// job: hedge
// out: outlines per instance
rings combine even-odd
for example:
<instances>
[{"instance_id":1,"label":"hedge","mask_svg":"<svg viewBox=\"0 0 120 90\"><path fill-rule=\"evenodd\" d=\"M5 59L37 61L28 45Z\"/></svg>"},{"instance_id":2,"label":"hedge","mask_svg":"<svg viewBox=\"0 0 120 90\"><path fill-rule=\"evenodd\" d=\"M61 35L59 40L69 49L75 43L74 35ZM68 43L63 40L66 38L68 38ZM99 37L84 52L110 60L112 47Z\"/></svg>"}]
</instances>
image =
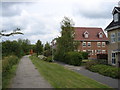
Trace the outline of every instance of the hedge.
<instances>
[{"instance_id":1,"label":"hedge","mask_svg":"<svg viewBox=\"0 0 120 90\"><path fill-rule=\"evenodd\" d=\"M67 54L66 52L65 59L65 63L66 63L77 66L81 65L82 59L82 55L78 52L68 52Z\"/></svg>"},{"instance_id":2,"label":"hedge","mask_svg":"<svg viewBox=\"0 0 120 90\"><path fill-rule=\"evenodd\" d=\"M114 78L120 78L120 73L119 72L120 68L115 67L106 65L102 65L98 64L99 65L92 65L89 69L90 71L97 72L100 74L105 75L103 76L108 76Z\"/></svg>"}]
</instances>

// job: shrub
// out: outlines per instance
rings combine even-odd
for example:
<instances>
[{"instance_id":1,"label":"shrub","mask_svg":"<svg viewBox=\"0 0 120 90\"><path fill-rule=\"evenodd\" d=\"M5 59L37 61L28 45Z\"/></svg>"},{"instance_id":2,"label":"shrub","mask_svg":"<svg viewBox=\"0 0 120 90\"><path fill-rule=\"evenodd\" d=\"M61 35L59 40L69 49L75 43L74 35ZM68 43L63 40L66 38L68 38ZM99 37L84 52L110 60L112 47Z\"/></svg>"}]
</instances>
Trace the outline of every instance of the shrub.
<instances>
[{"instance_id":1,"label":"shrub","mask_svg":"<svg viewBox=\"0 0 120 90\"><path fill-rule=\"evenodd\" d=\"M2 61L2 70L3 74L6 74L8 71L9 73L9 71L12 67L13 65L17 64L19 60L17 56L12 55L12 56L5 57Z\"/></svg>"},{"instance_id":2,"label":"shrub","mask_svg":"<svg viewBox=\"0 0 120 90\"><path fill-rule=\"evenodd\" d=\"M85 67L86 69L90 69L92 65L96 65L98 63L94 60L86 62L86 66Z\"/></svg>"},{"instance_id":3,"label":"shrub","mask_svg":"<svg viewBox=\"0 0 120 90\"><path fill-rule=\"evenodd\" d=\"M109 65L108 64L108 60L104 59L99 59L97 60L99 64Z\"/></svg>"},{"instance_id":4,"label":"shrub","mask_svg":"<svg viewBox=\"0 0 120 90\"><path fill-rule=\"evenodd\" d=\"M80 53L78 52L68 52L67 54L66 52L65 58L65 62L69 64L77 66L81 65L82 59L82 57Z\"/></svg>"},{"instance_id":5,"label":"shrub","mask_svg":"<svg viewBox=\"0 0 120 90\"><path fill-rule=\"evenodd\" d=\"M97 73L101 74L105 76L108 76L114 78L120 78L119 72L120 68L115 67L106 65L102 65L98 64L99 65L94 65L89 68L89 70L93 71L94 72L99 72Z\"/></svg>"},{"instance_id":6,"label":"shrub","mask_svg":"<svg viewBox=\"0 0 120 90\"><path fill-rule=\"evenodd\" d=\"M83 59L88 59L88 53L86 52L80 52L81 56L82 54Z\"/></svg>"},{"instance_id":7,"label":"shrub","mask_svg":"<svg viewBox=\"0 0 120 90\"><path fill-rule=\"evenodd\" d=\"M49 62L53 62L52 57L53 56L49 56L49 57L42 59L45 61Z\"/></svg>"}]
</instances>

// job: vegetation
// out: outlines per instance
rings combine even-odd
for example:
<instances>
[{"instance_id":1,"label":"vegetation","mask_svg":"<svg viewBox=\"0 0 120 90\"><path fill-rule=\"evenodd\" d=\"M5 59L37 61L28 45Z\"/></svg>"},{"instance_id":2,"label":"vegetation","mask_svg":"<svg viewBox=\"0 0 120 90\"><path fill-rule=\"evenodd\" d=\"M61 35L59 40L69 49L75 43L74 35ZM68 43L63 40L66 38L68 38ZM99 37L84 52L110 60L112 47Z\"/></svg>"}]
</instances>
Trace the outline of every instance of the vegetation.
<instances>
[{"instance_id":1,"label":"vegetation","mask_svg":"<svg viewBox=\"0 0 120 90\"><path fill-rule=\"evenodd\" d=\"M7 88L11 80L15 74L17 66L17 65L19 61L18 57L14 56L7 56L9 57L4 57L4 59L2 61L2 86L3 88Z\"/></svg>"},{"instance_id":2,"label":"vegetation","mask_svg":"<svg viewBox=\"0 0 120 90\"><path fill-rule=\"evenodd\" d=\"M80 54L81 54L83 59L88 59L88 53L86 52L80 52Z\"/></svg>"},{"instance_id":3,"label":"vegetation","mask_svg":"<svg viewBox=\"0 0 120 90\"><path fill-rule=\"evenodd\" d=\"M78 52L68 52L65 56L65 62L72 65L77 65L75 66L81 65L82 59L82 55Z\"/></svg>"},{"instance_id":4,"label":"vegetation","mask_svg":"<svg viewBox=\"0 0 120 90\"><path fill-rule=\"evenodd\" d=\"M30 58L35 66L36 66L41 75L55 88L109 88L109 87L100 83L99 83L96 81L82 75L67 69L66 69L62 66L55 63L52 63L46 62L34 56L30 56Z\"/></svg>"},{"instance_id":5,"label":"vegetation","mask_svg":"<svg viewBox=\"0 0 120 90\"><path fill-rule=\"evenodd\" d=\"M120 78L120 72L119 74L120 68L115 67L106 65L98 64L97 65L93 65L88 68L90 71L96 72L100 74L114 78Z\"/></svg>"},{"instance_id":6,"label":"vegetation","mask_svg":"<svg viewBox=\"0 0 120 90\"><path fill-rule=\"evenodd\" d=\"M42 54L43 50L43 46L41 41L39 39L36 44L35 51L37 54L37 56L41 54Z\"/></svg>"},{"instance_id":7,"label":"vegetation","mask_svg":"<svg viewBox=\"0 0 120 90\"><path fill-rule=\"evenodd\" d=\"M52 56L48 56L48 57L42 59L45 61L49 62L53 62Z\"/></svg>"},{"instance_id":8,"label":"vegetation","mask_svg":"<svg viewBox=\"0 0 120 90\"><path fill-rule=\"evenodd\" d=\"M52 49L49 43L48 42L45 44L44 51L44 56L46 56L47 57L52 55Z\"/></svg>"}]
</instances>

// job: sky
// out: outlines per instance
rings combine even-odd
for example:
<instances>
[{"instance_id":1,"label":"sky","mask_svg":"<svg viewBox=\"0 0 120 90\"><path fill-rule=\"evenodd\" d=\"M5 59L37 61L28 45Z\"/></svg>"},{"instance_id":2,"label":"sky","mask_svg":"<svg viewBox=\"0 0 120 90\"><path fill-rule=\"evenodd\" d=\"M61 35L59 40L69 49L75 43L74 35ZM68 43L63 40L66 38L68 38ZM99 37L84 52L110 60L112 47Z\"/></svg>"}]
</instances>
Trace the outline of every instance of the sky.
<instances>
[{"instance_id":1,"label":"sky","mask_svg":"<svg viewBox=\"0 0 120 90\"><path fill-rule=\"evenodd\" d=\"M36 40L41 40L44 45L47 41L50 42L55 38L59 36L60 36L60 30L61 32L60 23L66 15L66 17L68 17L74 21L75 25L75 27L98 27L103 29L103 31L112 20L113 19L112 15L112 11L115 6L119 6L118 5L119 0L35 0L31 1L29 0L17 1L13 0L9 1L10 0L5 0L1 2L0 3L0 30L6 30L6 33L10 33L13 30L19 27L24 34L25 35L16 35L8 37L2 37L2 39L3 41L8 40L16 40L20 38L23 39L29 39L32 44L34 44L38 41Z\"/></svg>"}]
</instances>

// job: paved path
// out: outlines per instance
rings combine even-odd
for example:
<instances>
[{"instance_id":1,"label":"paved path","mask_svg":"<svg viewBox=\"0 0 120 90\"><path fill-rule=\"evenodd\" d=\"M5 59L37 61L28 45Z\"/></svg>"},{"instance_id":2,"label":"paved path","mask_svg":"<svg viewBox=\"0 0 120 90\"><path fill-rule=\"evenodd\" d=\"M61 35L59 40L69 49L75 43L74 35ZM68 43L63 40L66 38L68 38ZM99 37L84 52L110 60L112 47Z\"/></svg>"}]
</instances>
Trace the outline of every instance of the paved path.
<instances>
[{"instance_id":1,"label":"paved path","mask_svg":"<svg viewBox=\"0 0 120 90\"><path fill-rule=\"evenodd\" d=\"M32 63L28 56L24 56L21 60L18 66L17 73L16 71L16 75L13 79L13 81L11 87L14 88L52 88L50 84L46 81L45 81L41 75L39 73L35 67Z\"/></svg>"},{"instance_id":2,"label":"paved path","mask_svg":"<svg viewBox=\"0 0 120 90\"><path fill-rule=\"evenodd\" d=\"M118 88L118 79L115 79L101 75L97 73L92 72L84 68L85 67L75 66L70 65L60 62L55 62L59 64L60 64L69 69L79 73L83 75L93 79L99 82L107 85L114 88ZM120 84L120 81L119 82Z\"/></svg>"}]
</instances>

